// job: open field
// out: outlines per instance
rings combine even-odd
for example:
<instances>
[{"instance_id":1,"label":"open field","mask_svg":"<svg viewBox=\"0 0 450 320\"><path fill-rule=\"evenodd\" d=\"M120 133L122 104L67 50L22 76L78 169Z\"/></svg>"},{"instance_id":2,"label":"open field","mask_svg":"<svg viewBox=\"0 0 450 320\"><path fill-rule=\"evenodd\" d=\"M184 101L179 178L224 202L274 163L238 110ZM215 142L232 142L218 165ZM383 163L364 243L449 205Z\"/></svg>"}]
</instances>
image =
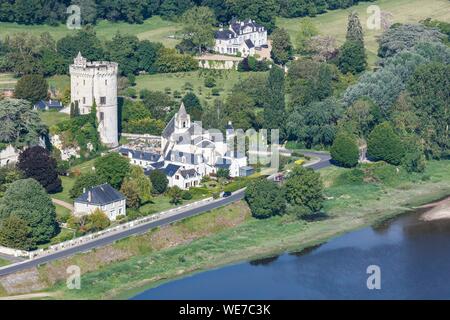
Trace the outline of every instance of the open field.
<instances>
[{"instance_id":1,"label":"open field","mask_svg":"<svg viewBox=\"0 0 450 320\"><path fill-rule=\"evenodd\" d=\"M193 71L191 72L146 75L136 76L136 90L145 89L164 92L165 88L170 88L172 93L175 91L183 92L183 86L188 82L192 84L194 93L201 99L210 98L216 98L211 95L211 89L204 86L204 81L205 77L200 74L200 71ZM216 84L216 88L220 89L220 97L223 98L228 94L236 83L242 79L246 79L254 72L240 72L232 70L217 71L218 76L215 76Z\"/></svg>"},{"instance_id":2,"label":"open field","mask_svg":"<svg viewBox=\"0 0 450 320\"><path fill-rule=\"evenodd\" d=\"M299 220L290 216L274 217L263 221L245 217L238 218L240 213L249 211L244 201L176 223L168 227L158 228L142 235L125 239L114 244L72 257L53 262L38 269L41 288L55 294L60 298L92 299L97 298L127 298L145 289L169 280L204 270L239 261L271 256L287 251L297 251L323 242L342 233L379 222L404 212L411 208L439 199L450 194L450 161L430 161L425 173L409 175L402 173L385 183L363 183L359 184L343 183L339 177L350 170L333 167L322 170L321 174L324 180L327 199L325 206L327 214L326 218L312 221ZM65 267L72 264L79 265L84 273L82 290L67 290L65 286Z\"/></svg>"},{"instance_id":3,"label":"open field","mask_svg":"<svg viewBox=\"0 0 450 320\"><path fill-rule=\"evenodd\" d=\"M180 29L180 24L170 21L163 20L158 16L154 16L144 21L142 24L131 24L120 22L99 21L94 28L99 38L103 40L108 40L112 38L117 31L119 31L123 34L128 34L135 35L142 40L148 40L156 42L160 42L167 47L174 47L179 41L168 37L174 35L176 31ZM3 38L7 35L20 32L24 32L38 36L42 33L49 32L56 40L61 38L68 34L76 32L76 30L70 30L63 24L58 26L38 25L20 25L16 23L8 23L2 22L0 25L0 38Z\"/></svg>"},{"instance_id":4,"label":"open field","mask_svg":"<svg viewBox=\"0 0 450 320\"><path fill-rule=\"evenodd\" d=\"M0 89L10 88L14 88L17 81L13 74L5 73L0 73Z\"/></svg>"},{"instance_id":5,"label":"open field","mask_svg":"<svg viewBox=\"0 0 450 320\"><path fill-rule=\"evenodd\" d=\"M354 10L358 12L364 31L366 48L370 66L376 62L376 58L378 47L377 38L382 32L382 30L368 30L366 22L369 15L366 11L370 5L378 5L382 11L388 12L392 14L392 21L402 23L416 23L428 17L444 21L450 21L450 1L446 0L380 0L372 2L364 2L350 8L331 11L313 18L278 18L276 23L278 27L282 27L288 30L293 43L299 30L299 21L303 19L310 19L316 25L321 35L329 35L335 37L339 45L343 43L345 39L348 11Z\"/></svg>"}]
</instances>

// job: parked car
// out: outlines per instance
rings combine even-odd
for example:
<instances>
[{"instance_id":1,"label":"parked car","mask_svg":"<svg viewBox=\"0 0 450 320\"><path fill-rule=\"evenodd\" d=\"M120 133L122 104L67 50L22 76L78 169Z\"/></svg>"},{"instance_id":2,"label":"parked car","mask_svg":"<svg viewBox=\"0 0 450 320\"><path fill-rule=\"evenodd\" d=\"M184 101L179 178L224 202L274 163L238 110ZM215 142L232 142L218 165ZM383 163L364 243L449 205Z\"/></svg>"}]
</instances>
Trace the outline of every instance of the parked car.
<instances>
[{"instance_id":1,"label":"parked car","mask_svg":"<svg viewBox=\"0 0 450 320\"><path fill-rule=\"evenodd\" d=\"M223 193L223 197L225 197L223 198L231 196L233 194L229 191L227 191Z\"/></svg>"}]
</instances>

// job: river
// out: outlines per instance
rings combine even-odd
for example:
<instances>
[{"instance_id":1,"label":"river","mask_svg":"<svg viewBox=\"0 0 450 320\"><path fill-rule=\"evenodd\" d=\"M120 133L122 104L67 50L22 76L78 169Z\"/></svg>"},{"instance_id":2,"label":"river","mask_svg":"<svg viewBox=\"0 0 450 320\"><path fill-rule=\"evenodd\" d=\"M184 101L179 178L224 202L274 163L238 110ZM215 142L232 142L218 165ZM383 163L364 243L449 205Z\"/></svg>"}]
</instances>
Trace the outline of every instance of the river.
<instances>
[{"instance_id":1,"label":"river","mask_svg":"<svg viewBox=\"0 0 450 320\"><path fill-rule=\"evenodd\" d=\"M276 257L255 261L241 263L203 272L166 283L137 295L132 299L450 299L450 220L423 221L419 219L422 211L416 211L376 227L368 227L339 236L320 246L297 253L287 253ZM369 290L367 286L367 267L374 264L380 268L380 280L381 288Z\"/></svg>"}]
</instances>

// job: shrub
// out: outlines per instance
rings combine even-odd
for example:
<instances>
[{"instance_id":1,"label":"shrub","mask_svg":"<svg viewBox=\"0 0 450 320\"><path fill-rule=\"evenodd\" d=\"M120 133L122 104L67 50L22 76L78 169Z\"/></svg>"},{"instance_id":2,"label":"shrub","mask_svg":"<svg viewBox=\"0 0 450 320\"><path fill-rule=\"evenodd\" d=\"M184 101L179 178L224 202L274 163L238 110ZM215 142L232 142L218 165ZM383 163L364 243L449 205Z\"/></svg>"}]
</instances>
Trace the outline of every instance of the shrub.
<instances>
[{"instance_id":1,"label":"shrub","mask_svg":"<svg viewBox=\"0 0 450 320\"><path fill-rule=\"evenodd\" d=\"M355 166L358 164L359 156L359 148L356 142L356 138L348 133L344 132L340 132L336 137L331 148L331 156L334 161L341 166L350 168Z\"/></svg>"},{"instance_id":2,"label":"shrub","mask_svg":"<svg viewBox=\"0 0 450 320\"><path fill-rule=\"evenodd\" d=\"M159 170L153 170L150 174L150 178L153 188L154 192L161 194L165 192L167 188L168 184L168 180L165 174Z\"/></svg>"},{"instance_id":3,"label":"shrub","mask_svg":"<svg viewBox=\"0 0 450 320\"><path fill-rule=\"evenodd\" d=\"M367 152L370 158L376 161L383 160L391 164L396 165L400 164L404 155L404 150L403 145L401 140L395 132L389 122L385 122L376 126L373 130L368 137L368 147Z\"/></svg>"},{"instance_id":4,"label":"shrub","mask_svg":"<svg viewBox=\"0 0 450 320\"><path fill-rule=\"evenodd\" d=\"M249 185L245 191L245 198L252 212L253 217L261 219L268 218L275 215L279 215L283 214L286 207L286 202L283 190L274 182L263 178L264 179L258 179L249 184Z\"/></svg>"},{"instance_id":5,"label":"shrub","mask_svg":"<svg viewBox=\"0 0 450 320\"><path fill-rule=\"evenodd\" d=\"M192 194L188 191L184 191L182 195L182 199L185 200L191 200L193 198Z\"/></svg>"}]
</instances>

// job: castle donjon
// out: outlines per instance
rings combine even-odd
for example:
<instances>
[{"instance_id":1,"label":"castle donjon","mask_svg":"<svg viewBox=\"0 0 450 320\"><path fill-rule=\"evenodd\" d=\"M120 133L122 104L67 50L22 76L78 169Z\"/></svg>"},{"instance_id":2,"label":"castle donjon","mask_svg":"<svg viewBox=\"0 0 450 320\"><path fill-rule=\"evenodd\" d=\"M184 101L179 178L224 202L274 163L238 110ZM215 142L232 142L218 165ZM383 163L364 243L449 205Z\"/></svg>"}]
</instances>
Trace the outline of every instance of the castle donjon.
<instances>
[{"instance_id":1,"label":"castle donjon","mask_svg":"<svg viewBox=\"0 0 450 320\"><path fill-rule=\"evenodd\" d=\"M71 103L78 103L80 114L88 114L95 100L97 108L98 129L100 136L101 142L109 147L114 147L118 146L118 116L117 93L117 82L118 64L113 62L99 61L88 62L79 52L72 65L70 65L71 89Z\"/></svg>"}]
</instances>

